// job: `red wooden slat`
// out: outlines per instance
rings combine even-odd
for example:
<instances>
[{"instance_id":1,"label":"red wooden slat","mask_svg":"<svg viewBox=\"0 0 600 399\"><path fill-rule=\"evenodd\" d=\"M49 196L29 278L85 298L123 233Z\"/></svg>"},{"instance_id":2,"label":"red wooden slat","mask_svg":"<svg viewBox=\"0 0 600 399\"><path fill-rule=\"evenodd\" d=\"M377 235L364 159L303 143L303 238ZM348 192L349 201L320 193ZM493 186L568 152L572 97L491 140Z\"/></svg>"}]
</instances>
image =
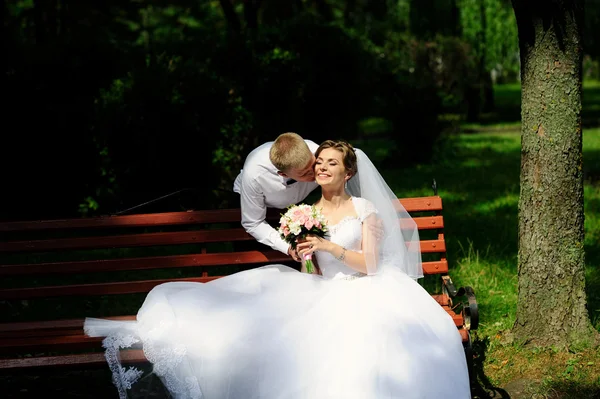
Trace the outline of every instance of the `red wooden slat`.
<instances>
[{"instance_id":1,"label":"red wooden slat","mask_svg":"<svg viewBox=\"0 0 600 399\"><path fill-rule=\"evenodd\" d=\"M30 288L0 289L0 300L28 299L46 297L71 296L84 296L126 294L149 292L154 286L168 282L198 282L203 283L211 281L223 276L212 276L208 277L189 278L171 279L166 279L125 282L74 285L52 286Z\"/></svg>"},{"instance_id":2,"label":"red wooden slat","mask_svg":"<svg viewBox=\"0 0 600 399\"><path fill-rule=\"evenodd\" d=\"M178 232L170 232L135 234L97 237L88 237L24 241L0 242L0 252L12 252L45 251L69 249L84 249L115 248L168 245L233 241L246 241L255 239L240 228L234 229L212 230L205 230Z\"/></svg>"},{"instance_id":3,"label":"red wooden slat","mask_svg":"<svg viewBox=\"0 0 600 399\"><path fill-rule=\"evenodd\" d=\"M441 197L437 196L430 196L428 197L400 198L399 201L408 212L433 211L438 211L442 210L442 201Z\"/></svg>"},{"instance_id":4,"label":"red wooden slat","mask_svg":"<svg viewBox=\"0 0 600 399\"><path fill-rule=\"evenodd\" d=\"M140 281L74 285L37 287L31 288L0 289L0 300L30 299L44 297L71 296L83 296L126 294L148 292L155 286L166 282L177 281L185 281L206 282L211 281L222 276L212 276L208 277L173 279L150 280ZM425 275L448 273L448 265L446 260L423 262L423 271Z\"/></svg>"},{"instance_id":5,"label":"red wooden slat","mask_svg":"<svg viewBox=\"0 0 600 399\"><path fill-rule=\"evenodd\" d=\"M140 227L174 225L184 225L206 223L218 223L239 222L241 215L240 209L223 209L221 210L212 210L140 214L117 216L106 216L85 218L21 221L6 222L0 223L0 232L33 231L44 230L121 227ZM400 202L408 212L429 211L442 210L442 199L436 195L429 197L399 198ZM275 209L268 209L268 219L278 218L283 210Z\"/></svg>"},{"instance_id":6,"label":"red wooden slat","mask_svg":"<svg viewBox=\"0 0 600 399\"><path fill-rule=\"evenodd\" d=\"M422 253L442 253L446 252L446 246L444 240L420 240L420 248ZM1 274L1 267L0 269L0 276Z\"/></svg>"},{"instance_id":7,"label":"red wooden slat","mask_svg":"<svg viewBox=\"0 0 600 399\"><path fill-rule=\"evenodd\" d=\"M0 232L6 232L69 229L96 228L161 226L170 225L184 225L204 223L216 223L239 222L241 217L240 209L224 209L222 210L214 210L160 213L146 214L140 214L117 216L107 216L87 218L81 218L50 220L23 221L5 222L0 224Z\"/></svg>"},{"instance_id":8,"label":"red wooden slat","mask_svg":"<svg viewBox=\"0 0 600 399\"><path fill-rule=\"evenodd\" d=\"M468 342L469 340L469 332L466 330L462 328L459 328L458 330L461 336L462 340L462 342Z\"/></svg>"},{"instance_id":9,"label":"red wooden slat","mask_svg":"<svg viewBox=\"0 0 600 399\"><path fill-rule=\"evenodd\" d=\"M439 261L433 261L423 262L422 264L424 275L432 275L437 274L448 273L448 265L447 260L444 259Z\"/></svg>"},{"instance_id":10,"label":"red wooden slat","mask_svg":"<svg viewBox=\"0 0 600 399\"><path fill-rule=\"evenodd\" d=\"M80 318L78 319L65 319L57 320L35 321L24 322L4 323L0 323L0 336L9 336L16 337L22 332L40 331L40 335L45 335L45 332L54 330L61 331L69 330L73 329L77 330L81 333L85 319ZM127 316L123 316L101 317L104 319L121 321L136 320L136 315L129 315Z\"/></svg>"},{"instance_id":11,"label":"red wooden slat","mask_svg":"<svg viewBox=\"0 0 600 399\"><path fill-rule=\"evenodd\" d=\"M225 253L180 255L102 260L65 262L30 264L0 265L0 277L20 275L33 275L114 271L165 268L230 265L239 264L278 263L290 261L290 257L278 251L268 250L270 251L254 251Z\"/></svg>"},{"instance_id":12,"label":"red wooden slat","mask_svg":"<svg viewBox=\"0 0 600 399\"><path fill-rule=\"evenodd\" d=\"M47 337L21 338L7 338L0 341L0 354L23 353L27 353L43 351L49 351L68 350L73 351L85 349L100 348L104 337L86 337L82 332L77 335L51 336Z\"/></svg>"},{"instance_id":13,"label":"red wooden slat","mask_svg":"<svg viewBox=\"0 0 600 399\"><path fill-rule=\"evenodd\" d=\"M446 307L450 305L450 298L448 295L442 294L438 294L436 295L432 295L432 298L442 306L446 306ZM0 326L0 330L1 332L1 328Z\"/></svg>"},{"instance_id":14,"label":"red wooden slat","mask_svg":"<svg viewBox=\"0 0 600 399\"><path fill-rule=\"evenodd\" d=\"M0 342L0 353L7 354L28 351L45 351L74 350L98 348L103 339L102 337L88 337L84 335L82 329L78 329L79 334L72 334L72 330L67 330L68 334L52 336L22 337L24 336L5 338ZM461 314L455 314L454 311L447 306L443 306L444 310L448 313L457 327L462 328L464 323L463 318Z\"/></svg>"},{"instance_id":15,"label":"red wooden slat","mask_svg":"<svg viewBox=\"0 0 600 399\"><path fill-rule=\"evenodd\" d=\"M249 264L286 262L290 260L289 256L285 255L278 251L248 251L242 252L180 255L102 260L62 262L50 263L28 264L0 265L0 277L23 275L32 275L97 272L152 269L161 268L191 267L204 266L219 266L237 264ZM420 244L422 253L442 253L446 252L445 242L440 240L423 240Z\"/></svg>"},{"instance_id":16,"label":"red wooden slat","mask_svg":"<svg viewBox=\"0 0 600 399\"><path fill-rule=\"evenodd\" d=\"M30 369L44 367L67 367L74 366L78 367L87 366L106 366L106 360L103 353L85 353L81 354L67 355L22 358L14 359L0 359L0 370L9 370ZM138 349L134 350L120 351L120 359L122 364L128 364L143 363L147 361L142 350ZM463 342L468 342L468 332L462 328L458 329Z\"/></svg>"},{"instance_id":17,"label":"red wooden slat","mask_svg":"<svg viewBox=\"0 0 600 399\"><path fill-rule=\"evenodd\" d=\"M79 367L84 366L106 366L106 360L103 353L86 353L80 354L55 356L33 357L14 359L0 359L0 369L8 370L29 369L41 367L64 367L75 366ZM128 350L120 352L120 359L122 364L142 363L147 361L142 350Z\"/></svg>"},{"instance_id":18,"label":"red wooden slat","mask_svg":"<svg viewBox=\"0 0 600 399\"><path fill-rule=\"evenodd\" d=\"M24 252L47 251L71 249L95 249L171 245L235 241L247 241L255 239L241 228L233 229L187 231L183 232L170 232L135 234L95 237L86 237L40 240L0 242L0 252ZM419 230L443 228L443 217L439 216L431 217L418 217L414 219Z\"/></svg>"},{"instance_id":19,"label":"red wooden slat","mask_svg":"<svg viewBox=\"0 0 600 399\"><path fill-rule=\"evenodd\" d=\"M14 332L6 333L0 332L0 341L4 339L25 338L53 337L63 336L67 336L82 335L82 329L50 329L48 330L30 330Z\"/></svg>"},{"instance_id":20,"label":"red wooden slat","mask_svg":"<svg viewBox=\"0 0 600 399\"><path fill-rule=\"evenodd\" d=\"M450 315L454 323L457 327L461 327L464 325L464 321L462 316L461 314L457 314L450 308L446 306L443 306L444 310Z\"/></svg>"},{"instance_id":21,"label":"red wooden slat","mask_svg":"<svg viewBox=\"0 0 600 399\"><path fill-rule=\"evenodd\" d=\"M416 224L418 229L421 230L439 229L444 227L444 222L442 216L431 216L427 217L418 217L412 218ZM400 224L402 228L403 223L401 219ZM408 226L412 226L412 222L409 222Z\"/></svg>"}]
</instances>

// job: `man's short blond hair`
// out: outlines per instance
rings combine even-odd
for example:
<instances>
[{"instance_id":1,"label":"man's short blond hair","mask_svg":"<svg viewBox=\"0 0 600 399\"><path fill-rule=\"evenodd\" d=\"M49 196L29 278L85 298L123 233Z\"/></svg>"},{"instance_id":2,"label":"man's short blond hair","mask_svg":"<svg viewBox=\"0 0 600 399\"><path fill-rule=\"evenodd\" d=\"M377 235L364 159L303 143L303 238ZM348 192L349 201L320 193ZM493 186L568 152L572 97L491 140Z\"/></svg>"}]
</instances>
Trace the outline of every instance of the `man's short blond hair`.
<instances>
[{"instance_id":1,"label":"man's short blond hair","mask_svg":"<svg viewBox=\"0 0 600 399\"><path fill-rule=\"evenodd\" d=\"M299 134L287 132L278 136L274 142L270 150L270 159L273 164L280 171L285 173L293 169L304 169L312 159L313 155L303 138Z\"/></svg>"}]
</instances>

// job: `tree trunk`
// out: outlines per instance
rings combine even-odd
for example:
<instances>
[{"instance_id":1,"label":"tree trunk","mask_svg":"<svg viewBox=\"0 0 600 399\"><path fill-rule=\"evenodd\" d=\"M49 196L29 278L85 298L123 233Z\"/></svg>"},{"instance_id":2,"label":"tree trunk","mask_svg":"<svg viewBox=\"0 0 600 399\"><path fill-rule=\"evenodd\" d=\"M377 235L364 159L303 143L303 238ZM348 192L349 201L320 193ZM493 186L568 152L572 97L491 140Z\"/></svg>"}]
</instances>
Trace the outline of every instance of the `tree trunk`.
<instances>
[{"instance_id":1,"label":"tree trunk","mask_svg":"<svg viewBox=\"0 0 600 399\"><path fill-rule=\"evenodd\" d=\"M519 214L518 306L513 332L516 339L541 345L553 345L564 347L577 343L588 342L595 337L586 307L584 251L583 247L584 233L581 102L582 30L583 0L512 0L518 25L521 61L522 95L522 139Z\"/></svg>"}]
</instances>

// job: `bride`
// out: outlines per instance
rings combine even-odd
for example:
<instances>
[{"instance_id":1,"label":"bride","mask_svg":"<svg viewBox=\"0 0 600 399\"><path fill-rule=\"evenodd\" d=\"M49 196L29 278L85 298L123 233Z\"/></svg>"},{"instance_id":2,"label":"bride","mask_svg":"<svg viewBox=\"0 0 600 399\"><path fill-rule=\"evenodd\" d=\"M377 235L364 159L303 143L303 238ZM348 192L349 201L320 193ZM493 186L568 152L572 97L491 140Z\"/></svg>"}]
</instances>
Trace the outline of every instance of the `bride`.
<instances>
[{"instance_id":1,"label":"bride","mask_svg":"<svg viewBox=\"0 0 600 399\"><path fill-rule=\"evenodd\" d=\"M470 398L468 372L460 335L451 318L415 280L422 276L418 231L415 224L367 157L346 142L327 140L316 151L315 179L322 189L322 196L316 204L327 218L329 230L325 240L311 235L296 247L300 255L315 254L317 274L309 274L281 265L273 265L241 272L206 283L173 282L157 286L148 295L135 320L128 322L87 318L84 327L87 336L105 337L106 356L121 398L126 398L128 391L143 373L134 367L126 368L119 363L119 351L127 348L142 347L156 374L173 397L218 399L283 398L287 399L322 398L435 398L439 397ZM376 237L369 225L377 219L383 222L383 237Z\"/></svg>"}]
</instances>

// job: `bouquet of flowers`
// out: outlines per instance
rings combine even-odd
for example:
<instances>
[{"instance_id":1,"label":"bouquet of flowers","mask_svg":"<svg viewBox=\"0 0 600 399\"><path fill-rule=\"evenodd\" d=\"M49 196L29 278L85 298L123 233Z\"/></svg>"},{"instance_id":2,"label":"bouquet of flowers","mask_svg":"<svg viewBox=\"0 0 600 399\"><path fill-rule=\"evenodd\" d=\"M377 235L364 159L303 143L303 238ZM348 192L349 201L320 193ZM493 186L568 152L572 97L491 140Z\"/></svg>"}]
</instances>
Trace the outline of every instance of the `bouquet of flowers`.
<instances>
[{"instance_id":1,"label":"bouquet of flowers","mask_svg":"<svg viewBox=\"0 0 600 399\"><path fill-rule=\"evenodd\" d=\"M283 240L291 244L292 248L296 248L298 238L305 238L307 234L312 234L323 237L327 231L326 222L320 210L313 205L299 204L301 205L293 205L289 207L286 213L281 215L280 222L280 226L278 230ZM306 268L308 273L313 273L314 269L314 265L312 261L312 254L308 254L304 256Z\"/></svg>"}]
</instances>

